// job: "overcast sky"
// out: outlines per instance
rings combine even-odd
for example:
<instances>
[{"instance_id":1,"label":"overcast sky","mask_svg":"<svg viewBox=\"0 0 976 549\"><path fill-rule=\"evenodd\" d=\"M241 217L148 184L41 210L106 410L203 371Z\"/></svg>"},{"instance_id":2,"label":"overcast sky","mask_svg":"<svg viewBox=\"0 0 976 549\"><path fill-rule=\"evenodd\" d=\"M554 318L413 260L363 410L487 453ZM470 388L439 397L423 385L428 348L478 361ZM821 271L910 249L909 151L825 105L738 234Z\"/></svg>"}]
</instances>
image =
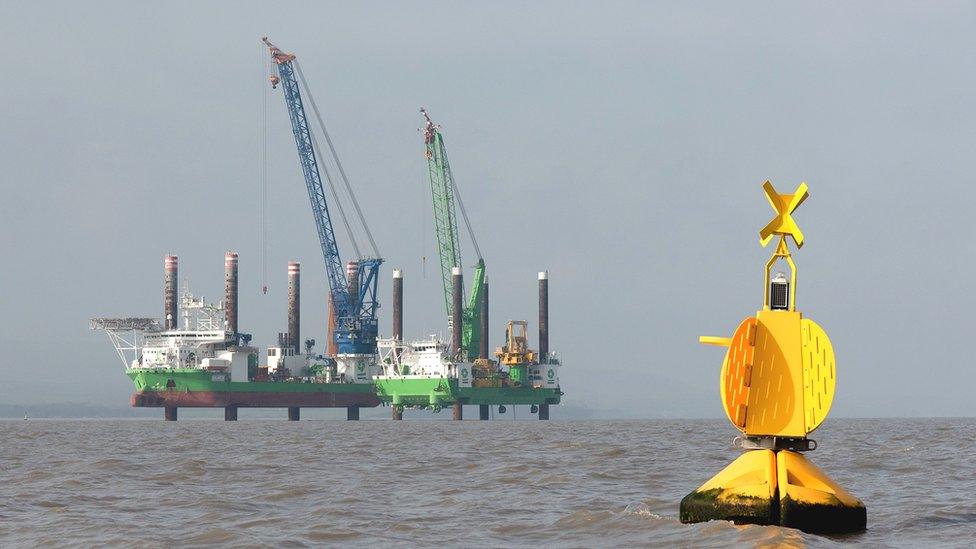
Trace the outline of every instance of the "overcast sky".
<instances>
[{"instance_id":1,"label":"overcast sky","mask_svg":"<svg viewBox=\"0 0 976 549\"><path fill-rule=\"evenodd\" d=\"M551 345L563 358L562 382L567 402L639 416L720 417L718 378L723 350L697 344L698 335L726 335L762 305L762 269L771 250L759 247L758 231L773 216L759 186L768 178L783 193L806 180L811 194L795 216L807 239L799 254L798 307L829 332L837 358L836 416L969 415L976 413L976 371L972 358L974 245L971 239L976 128L976 15L972 3L840 3L807 9L778 3L309 3L46 3L0 2L0 35L6 43L0 92L0 311L0 403L124 403L133 389L105 335L88 331L89 316L161 315L163 255L179 254L182 279L209 298L221 299L223 252L241 253L241 326L263 347L285 328L286 261L303 262L303 335L324 341L324 268L280 90L267 93L269 274L271 291L262 296L261 209L266 50L258 42L262 34L298 55L386 262L381 275L381 332L390 333L390 270L404 269L407 335L445 332L418 107L425 106L443 129L451 161L491 276L492 346L499 344L505 319L525 318L536 333L536 272L551 270ZM464 261L474 263L473 248L464 239Z\"/></svg>"}]
</instances>

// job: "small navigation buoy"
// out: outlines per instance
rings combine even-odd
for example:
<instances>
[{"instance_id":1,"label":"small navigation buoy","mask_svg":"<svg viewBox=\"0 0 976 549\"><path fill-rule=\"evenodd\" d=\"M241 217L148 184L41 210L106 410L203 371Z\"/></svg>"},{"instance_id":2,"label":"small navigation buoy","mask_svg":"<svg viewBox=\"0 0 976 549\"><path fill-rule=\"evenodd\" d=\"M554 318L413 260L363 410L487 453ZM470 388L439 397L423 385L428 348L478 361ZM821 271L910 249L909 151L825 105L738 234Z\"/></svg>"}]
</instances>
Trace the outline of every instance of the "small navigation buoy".
<instances>
[{"instance_id":1,"label":"small navigation buoy","mask_svg":"<svg viewBox=\"0 0 976 549\"><path fill-rule=\"evenodd\" d=\"M790 215L808 196L807 184L801 183L793 195L780 195L767 180L762 187L777 216L759 232L763 248L778 234L778 246L765 266L764 309L742 321L731 338L702 336L699 342L727 347L720 377L721 400L729 421L743 433L733 443L746 452L707 482L681 500L680 519L683 524L723 519L742 524L778 525L815 533L846 533L862 531L866 526L866 506L806 459L801 452L816 450L816 442L806 437L825 420L835 392L836 372L833 350L826 332L812 320L804 317L795 307L797 269L792 259L786 237L791 237L798 248L803 246L803 235ZM771 267L781 259L790 267L790 278L781 272L771 279Z\"/></svg>"}]
</instances>

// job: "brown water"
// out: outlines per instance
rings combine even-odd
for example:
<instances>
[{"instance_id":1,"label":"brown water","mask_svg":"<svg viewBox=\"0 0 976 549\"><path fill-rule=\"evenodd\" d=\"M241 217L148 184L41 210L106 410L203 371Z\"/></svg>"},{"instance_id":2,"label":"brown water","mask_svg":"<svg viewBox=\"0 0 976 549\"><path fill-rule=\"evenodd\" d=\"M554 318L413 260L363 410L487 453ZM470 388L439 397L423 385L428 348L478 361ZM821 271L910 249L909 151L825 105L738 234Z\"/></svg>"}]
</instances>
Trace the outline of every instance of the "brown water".
<instances>
[{"instance_id":1,"label":"brown water","mask_svg":"<svg viewBox=\"0 0 976 549\"><path fill-rule=\"evenodd\" d=\"M831 419L816 435L821 447L807 457L867 504L868 532L830 539L778 527L736 526L722 522L682 526L677 519L679 500L738 455L727 443L733 432L725 421L443 421L246 421L182 420L174 424L155 420L0 421L0 546L137 545L141 547L188 546L486 546L668 546L789 545L819 547L864 543L874 546L976 545L976 419L864 420Z\"/></svg>"}]
</instances>

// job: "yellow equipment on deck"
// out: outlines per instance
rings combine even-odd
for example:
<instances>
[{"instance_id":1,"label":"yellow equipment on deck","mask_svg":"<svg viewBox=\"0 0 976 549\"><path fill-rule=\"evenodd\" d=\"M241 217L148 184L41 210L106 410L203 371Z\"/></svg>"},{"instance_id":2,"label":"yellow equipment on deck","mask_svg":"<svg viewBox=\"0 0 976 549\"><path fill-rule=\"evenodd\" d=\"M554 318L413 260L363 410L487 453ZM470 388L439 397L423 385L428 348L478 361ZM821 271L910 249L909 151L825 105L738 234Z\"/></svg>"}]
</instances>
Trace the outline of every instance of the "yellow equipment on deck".
<instances>
[{"instance_id":1,"label":"yellow equipment on deck","mask_svg":"<svg viewBox=\"0 0 976 549\"><path fill-rule=\"evenodd\" d=\"M700 343L727 347L720 377L720 396L729 421L745 435L735 440L747 452L681 501L680 518L684 523L720 519L739 523L776 524L815 533L836 533L860 531L866 527L866 507L798 453L815 449L817 444L806 436L822 424L832 404L836 381L835 361L832 346L826 332L811 319L806 319L795 309L796 269L785 237L791 237L799 249L804 238L791 213L809 196L805 182L791 195L779 195L768 180L762 187L777 216L760 231L760 243L765 247L778 234L778 245L765 267L763 310L741 322L731 337L701 336ZM789 282L781 273L771 279L771 268L781 259L791 268Z\"/></svg>"},{"instance_id":2,"label":"yellow equipment on deck","mask_svg":"<svg viewBox=\"0 0 976 549\"><path fill-rule=\"evenodd\" d=\"M509 366L516 366L536 363L537 359L536 352L528 348L527 327L527 322L523 320L513 320L509 321L506 333L506 344L496 349L495 354L501 364Z\"/></svg>"}]
</instances>

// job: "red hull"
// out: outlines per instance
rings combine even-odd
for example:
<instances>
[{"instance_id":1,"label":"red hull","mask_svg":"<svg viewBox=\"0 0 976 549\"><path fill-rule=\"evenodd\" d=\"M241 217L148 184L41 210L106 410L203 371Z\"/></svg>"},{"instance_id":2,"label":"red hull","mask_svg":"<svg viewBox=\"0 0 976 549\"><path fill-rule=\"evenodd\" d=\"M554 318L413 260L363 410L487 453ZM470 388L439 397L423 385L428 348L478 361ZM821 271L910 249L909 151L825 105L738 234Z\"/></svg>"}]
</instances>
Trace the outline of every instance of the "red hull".
<instances>
[{"instance_id":1,"label":"red hull","mask_svg":"<svg viewBox=\"0 0 976 549\"><path fill-rule=\"evenodd\" d=\"M375 395L368 393L346 393L326 392L292 393L280 392L230 392L208 391L178 392L174 391L145 391L135 393L129 398L132 407L266 407L273 408L296 407L377 407L381 402Z\"/></svg>"}]
</instances>

